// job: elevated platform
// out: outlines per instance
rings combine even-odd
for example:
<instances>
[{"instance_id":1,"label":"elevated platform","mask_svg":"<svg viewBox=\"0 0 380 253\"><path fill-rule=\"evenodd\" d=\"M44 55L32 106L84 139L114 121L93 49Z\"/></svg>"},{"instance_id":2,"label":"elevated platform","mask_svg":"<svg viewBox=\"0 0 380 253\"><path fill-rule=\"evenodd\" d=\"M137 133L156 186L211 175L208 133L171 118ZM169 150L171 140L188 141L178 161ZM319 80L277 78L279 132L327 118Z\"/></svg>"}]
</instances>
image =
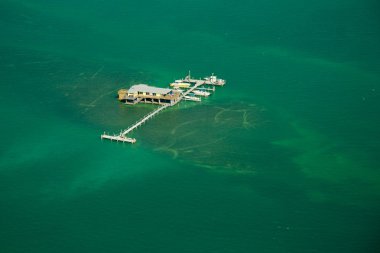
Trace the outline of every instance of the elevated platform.
<instances>
[{"instance_id":1,"label":"elevated platform","mask_svg":"<svg viewBox=\"0 0 380 253\"><path fill-rule=\"evenodd\" d=\"M101 139L107 139L112 141L123 142L127 142L132 143L132 144L136 142L136 139L123 136L119 135L112 135L102 134L101 137Z\"/></svg>"}]
</instances>

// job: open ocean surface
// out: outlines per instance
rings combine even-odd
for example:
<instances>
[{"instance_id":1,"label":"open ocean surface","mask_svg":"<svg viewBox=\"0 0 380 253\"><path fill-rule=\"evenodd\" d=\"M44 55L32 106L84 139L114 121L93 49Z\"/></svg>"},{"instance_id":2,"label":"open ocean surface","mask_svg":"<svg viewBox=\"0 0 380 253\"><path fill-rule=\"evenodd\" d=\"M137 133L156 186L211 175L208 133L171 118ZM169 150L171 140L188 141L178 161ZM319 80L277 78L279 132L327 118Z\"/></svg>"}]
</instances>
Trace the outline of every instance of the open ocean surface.
<instances>
[{"instance_id":1,"label":"open ocean surface","mask_svg":"<svg viewBox=\"0 0 380 253\"><path fill-rule=\"evenodd\" d=\"M63 252L220 252L314 252L377 252L380 229L380 5L376 0L263 1L199 0L169 1L37 0L0 0L0 113L1 117L0 168L0 252ZM137 83L144 83L164 87L174 80L185 76L190 69L194 77L204 77L214 72L228 83L199 104L184 102L165 111L132 134L138 142L134 145L100 141L102 131L118 132L156 107L152 105L125 106L115 99L118 89Z\"/></svg>"}]
</instances>

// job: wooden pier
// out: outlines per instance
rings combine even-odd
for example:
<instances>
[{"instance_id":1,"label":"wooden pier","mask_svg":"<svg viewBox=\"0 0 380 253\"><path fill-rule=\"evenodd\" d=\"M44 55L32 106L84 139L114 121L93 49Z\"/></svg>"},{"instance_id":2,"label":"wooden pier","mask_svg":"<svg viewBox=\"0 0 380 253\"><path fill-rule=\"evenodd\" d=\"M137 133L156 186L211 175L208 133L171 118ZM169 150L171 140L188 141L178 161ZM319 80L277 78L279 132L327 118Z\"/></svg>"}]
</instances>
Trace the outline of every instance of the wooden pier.
<instances>
[{"instance_id":1,"label":"wooden pier","mask_svg":"<svg viewBox=\"0 0 380 253\"><path fill-rule=\"evenodd\" d=\"M128 128L124 130L118 135L109 135L105 134L101 135L101 139L107 139L112 141L116 141L134 143L136 142L136 139L127 137L125 136L155 116L160 112L167 108L175 105L182 101L184 99L185 101L187 96L201 85L210 84L210 83L205 80L203 80L191 79L191 82L195 84L179 96L178 100L177 100L173 103L164 105L159 107L142 118L136 122L131 126Z\"/></svg>"},{"instance_id":2,"label":"wooden pier","mask_svg":"<svg viewBox=\"0 0 380 253\"><path fill-rule=\"evenodd\" d=\"M136 141L137 140L133 138L129 138L121 135L108 135L104 133L104 134L101 135L101 139L107 139L112 141L123 142L135 143Z\"/></svg>"}]
</instances>

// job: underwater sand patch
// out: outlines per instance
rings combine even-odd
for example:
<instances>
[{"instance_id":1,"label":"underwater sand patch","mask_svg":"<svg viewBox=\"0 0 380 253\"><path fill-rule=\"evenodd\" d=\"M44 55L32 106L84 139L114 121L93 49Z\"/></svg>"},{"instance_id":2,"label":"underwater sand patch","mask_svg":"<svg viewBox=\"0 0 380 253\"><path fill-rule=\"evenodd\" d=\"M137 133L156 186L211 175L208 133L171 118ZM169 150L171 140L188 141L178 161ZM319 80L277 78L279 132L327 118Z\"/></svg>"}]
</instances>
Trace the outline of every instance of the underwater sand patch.
<instances>
[{"instance_id":1,"label":"underwater sand patch","mask_svg":"<svg viewBox=\"0 0 380 253\"><path fill-rule=\"evenodd\" d=\"M273 144L296 152L296 155L292 158L294 163L297 165L307 178L314 180L318 180L327 187L322 187L311 189L309 193L310 197L316 201L342 200L352 204L361 200L365 196L376 195L380 195L380 174L378 170L374 169L368 164L364 164L356 160L349 154L345 153L333 139L327 137L320 133L302 126L298 123L294 122L291 124L296 134L295 137L272 142Z\"/></svg>"},{"instance_id":2,"label":"underwater sand patch","mask_svg":"<svg viewBox=\"0 0 380 253\"><path fill-rule=\"evenodd\" d=\"M128 107L117 101L117 91L121 88L126 88L135 83L144 83L148 78L152 78L151 74L142 72L137 70L127 70L119 71L112 66L81 63L76 63L75 68L72 66L63 70L66 73L53 73L53 89L54 94L62 99L65 104L61 105L77 120L82 120L86 122L112 130L115 129L120 130L153 108L144 106ZM64 79L60 78L61 75L66 77Z\"/></svg>"},{"instance_id":3,"label":"underwater sand patch","mask_svg":"<svg viewBox=\"0 0 380 253\"><path fill-rule=\"evenodd\" d=\"M158 119L154 119L142 128L138 133L138 139L150 146L153 146L155 151L166 154L172 158L187 161L202 167L215 170L249 174L255 173L255 166L252 158L254 150L250 144L251 140L255 137L256 130L267 123L265 113L265 109L259 106L245 102L240 101L224 103L216 102L188 108L173 108L161 114Z\"/></svg>"}]
</instances>

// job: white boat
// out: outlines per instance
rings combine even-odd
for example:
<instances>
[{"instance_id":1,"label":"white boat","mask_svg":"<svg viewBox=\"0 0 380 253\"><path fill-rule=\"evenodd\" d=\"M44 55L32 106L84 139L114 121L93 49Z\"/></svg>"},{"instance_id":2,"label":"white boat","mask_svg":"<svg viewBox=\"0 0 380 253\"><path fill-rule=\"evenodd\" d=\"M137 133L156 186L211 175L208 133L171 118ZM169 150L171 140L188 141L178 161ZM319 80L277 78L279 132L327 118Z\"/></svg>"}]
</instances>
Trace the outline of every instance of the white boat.
<instances>
[{"instance_id":1,"label":"white boat","mask_svg":"<svg viewBox=\"0 0 380 253\"><path fill-rule=\"evenodd\" d=\"M184 96L184 100L194 101L197 102L201 102L201 98L193 96Z\"/></svg>"},{"instance_id":2,"label":"white boat","mask_svg":"<svg viewBox=\"0 0 380 253\"><path fill-rule=\"evenodd\" d=\"M209 84L222 86L227 82L223 79L218 79L216 75L215 76L213 72L212 75L208 77L205 77L204 79L205 81L211 83Z\"/></svg>"},{"instance_id":3,"label":"white boat","mask_svg":"<svg viewBox=\"0 0 380 253\"><path fill-rule=\"evenodd\" d=\"M198 96L202 96L207 97L212 93L205 91L197 90L193 90L193 93Z\"/></svg>"},{"instance_id":4,"label":"white boat","mask_svg":"<svg viewBox=\"0 0 380 253\"><path fill-rule=\"evenodd\" d=\"M186 78L180 79L175 80L175 83L186 83L190 84L195 83L199 80L195 79L193 79L191 78L191 74L189 70L189 74L185 77Z\"/></svg>"},{"instance_id":5,"label":"white boat","mask_svg":"<svg viewBox=\"0 0 380 253\"><path fill-rule=\"evenodd\" d=\"M210 91L215 92L215 86L211 87L213 88L209 88L201 87L197 88L197 90L206 91Z\"/></svg>"}]
</instances>

